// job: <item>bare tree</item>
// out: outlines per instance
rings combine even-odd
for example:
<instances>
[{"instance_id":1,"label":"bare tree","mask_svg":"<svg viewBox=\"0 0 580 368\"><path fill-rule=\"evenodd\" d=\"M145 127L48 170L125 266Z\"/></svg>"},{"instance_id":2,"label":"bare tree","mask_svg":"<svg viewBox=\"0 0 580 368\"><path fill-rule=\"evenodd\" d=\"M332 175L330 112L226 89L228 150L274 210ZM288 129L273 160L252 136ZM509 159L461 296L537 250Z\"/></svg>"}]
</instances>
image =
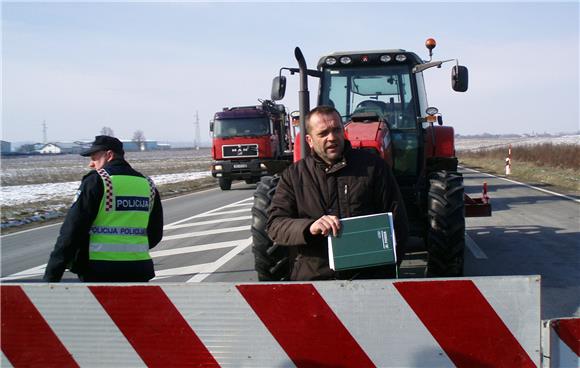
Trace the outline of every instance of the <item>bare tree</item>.
<instances>
[{"instance_id":1,"label":"bare tree","mask_svg":"<svg viewBox=\"0 0 580 368\"><path fill-rule=\"evenodd\" d=\"M105 135L109 136L114 137L114 132L111 127L103 126L101 130L101 135Z\"/></svg>"},{"instance_id":2,"label":"bare tree","mask_svg":"<svg viewBox=\"0 0 580 368\"><path fill-rule=\"evenodd\" d=\"M132 141L136 144L139 150L144 151L145 149L145 141L146 139L144 134L143 131L139 130L138 130L134 132Z\"/></svg>"}]
</instances>

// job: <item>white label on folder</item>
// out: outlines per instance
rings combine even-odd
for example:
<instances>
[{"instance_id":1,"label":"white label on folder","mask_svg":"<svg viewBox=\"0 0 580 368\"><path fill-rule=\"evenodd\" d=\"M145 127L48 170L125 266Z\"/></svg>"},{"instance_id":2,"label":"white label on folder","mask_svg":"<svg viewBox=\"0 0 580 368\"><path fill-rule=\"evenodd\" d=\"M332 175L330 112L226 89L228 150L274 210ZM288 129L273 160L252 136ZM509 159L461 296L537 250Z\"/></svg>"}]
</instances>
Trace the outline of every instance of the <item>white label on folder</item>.
<instances>
[{"instance_id":1,"label":"white label on folder","mask_svg":"<svg viewBox=\"0 0 580 368\"><path fill-rule=\"evenodd\" d=\"M389 249L388 239L387 232L384 230L380 230L378 231L377 232L378 238L382 240L383 249Z\"/></svg>"}]
</instances>

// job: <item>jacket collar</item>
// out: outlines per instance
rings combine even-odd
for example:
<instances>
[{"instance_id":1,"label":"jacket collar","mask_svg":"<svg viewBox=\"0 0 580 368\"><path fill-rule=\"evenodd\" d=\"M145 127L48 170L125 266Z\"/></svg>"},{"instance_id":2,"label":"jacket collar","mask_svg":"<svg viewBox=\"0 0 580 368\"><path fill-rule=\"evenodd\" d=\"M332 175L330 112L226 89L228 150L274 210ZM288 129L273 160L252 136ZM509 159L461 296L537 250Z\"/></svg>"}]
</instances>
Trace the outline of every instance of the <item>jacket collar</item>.
<instances>
[{"instance_id":1,"label":"jacket collar","mask_svg":"<svg viewBox=\"0 0 580 368\"><path fill-rule=\"evenodd\" d=\"M311 155L314 161L315 167L319 168L327 173L334 173L347 166L347 159L350 154L352 150L352 147L349 141L345 138L344 145L343 156L339 161L329 166L326 162L321 159L316 153L312 151Z\"/></svg>"}]
</instances>

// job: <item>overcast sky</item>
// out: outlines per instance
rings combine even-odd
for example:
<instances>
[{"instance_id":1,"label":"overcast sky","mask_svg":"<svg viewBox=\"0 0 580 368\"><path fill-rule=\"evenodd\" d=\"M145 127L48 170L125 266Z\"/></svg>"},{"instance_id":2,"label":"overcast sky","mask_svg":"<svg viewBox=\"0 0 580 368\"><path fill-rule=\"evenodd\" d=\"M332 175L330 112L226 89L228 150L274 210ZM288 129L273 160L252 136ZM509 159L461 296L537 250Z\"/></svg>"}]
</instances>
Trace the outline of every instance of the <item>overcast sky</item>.
<instances>
[{"instance_id":1,"label":"overcast sky","mask_svg":"<svg viewBox=\"0 0 580 368\"><path fill-rule=\"evenodd\" d=\"M10 141L43 141L42 124L46 120L49 141L70 141L93 138L105 126L111 127L117 137L131 139L136 130L141 129L147 138L162 141L193 141L195 114L199 113L201 140L209 141L208 123L215 112L226 106L258 104L257 98L269 98L272 79L282 66L296 66L292 49L300 45L310 67L314 68L319 57L332 51L401 48L412 51L427 59L424 40L431 36L438 41L433 59L456 58L470 69L469 92L455 93L450 88L450 66L425 71L430 106L438 107L447 125L453 125L458 134L572 132L579 130L579 3L575 1L556 3L493 2L413 3L384 2L362 3L331 2L321 3L238 3L160 2L90 3L12 2L2 1L2 139ZM291 110L297 110L298 77L290 77L286 97L282 102ZM317 87L316 80L309 79L313 106Z\"/></svg>"}]
</instances>

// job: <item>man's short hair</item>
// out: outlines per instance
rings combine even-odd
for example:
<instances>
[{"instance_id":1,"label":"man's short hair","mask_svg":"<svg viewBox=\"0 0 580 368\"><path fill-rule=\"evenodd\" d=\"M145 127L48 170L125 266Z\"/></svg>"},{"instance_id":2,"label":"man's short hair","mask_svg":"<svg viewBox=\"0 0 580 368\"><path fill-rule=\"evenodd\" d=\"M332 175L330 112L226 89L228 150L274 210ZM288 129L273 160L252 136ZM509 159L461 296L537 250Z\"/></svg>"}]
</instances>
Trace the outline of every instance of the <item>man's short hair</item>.
<instances>
[{"instance_id":1,"label":"man's short hair","mask_svg":"<svg viewBox=\"0 0 580 368\"><path fill-rule=\"evenodd\" d=\"M325 105L320 105L311 110L306 116L305 123L306 127L306 134L309 134L310 130L310 125L309 123L312 116L316 114L320 114L327 115L336 114L340 119L342 124L342 118L340 114L333 106Z\"/></svg>"}]
</instances>

